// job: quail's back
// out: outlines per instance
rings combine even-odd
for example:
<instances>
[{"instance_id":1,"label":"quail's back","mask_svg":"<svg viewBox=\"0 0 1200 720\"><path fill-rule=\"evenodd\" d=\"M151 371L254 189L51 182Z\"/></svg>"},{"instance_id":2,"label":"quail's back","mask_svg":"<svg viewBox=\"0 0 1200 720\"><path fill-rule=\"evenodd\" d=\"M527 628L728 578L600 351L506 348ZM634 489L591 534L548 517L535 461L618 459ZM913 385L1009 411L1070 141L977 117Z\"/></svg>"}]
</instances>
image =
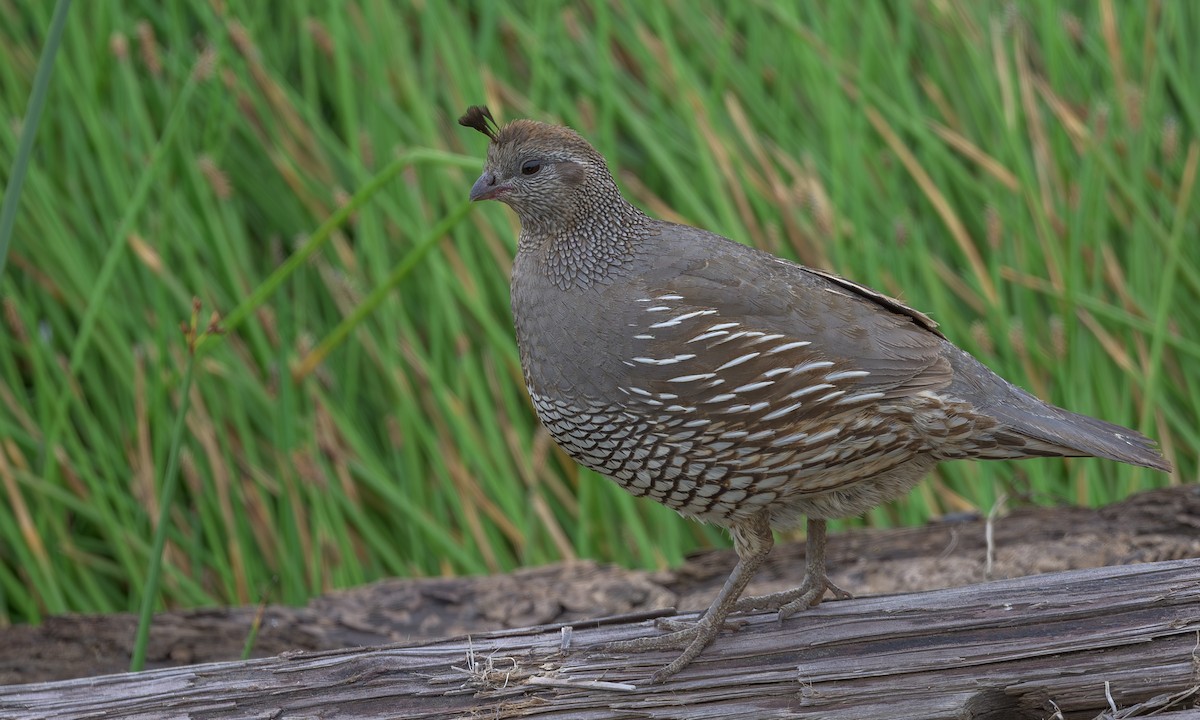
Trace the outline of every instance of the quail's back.
<instances>
[{"instance_id":1,"label":"quail's back","mask_svg":"<svg viewBox=\"0 0 1200 720\"><path fill-rule=\"evenodd\" d=\"M520 120L498 129L484 109L474 108L460 121L490 135L487 167L471 192L472 199L498 198L516 210L522 225L512 276L512 309L525 379L538 416L567 454L639 496L648 496L686 515L731 528L744 560L747 533L762 541L762 527L789 528L806 516L811 524L825 519L859 514L908 490L942 460L1023 458L1037 456L1096 456L1162 470L1169 468L1150 440L1137 432L1054 407L1005 381L945 339L928 317L864 286L763 253L703 230L648 218L621 196L602 158L587 142L567 128ZM823 565L809 590L806 605L818 603L826 588ZM683 639L695 655L721 627Z\"/></svg>"}]
</instances>

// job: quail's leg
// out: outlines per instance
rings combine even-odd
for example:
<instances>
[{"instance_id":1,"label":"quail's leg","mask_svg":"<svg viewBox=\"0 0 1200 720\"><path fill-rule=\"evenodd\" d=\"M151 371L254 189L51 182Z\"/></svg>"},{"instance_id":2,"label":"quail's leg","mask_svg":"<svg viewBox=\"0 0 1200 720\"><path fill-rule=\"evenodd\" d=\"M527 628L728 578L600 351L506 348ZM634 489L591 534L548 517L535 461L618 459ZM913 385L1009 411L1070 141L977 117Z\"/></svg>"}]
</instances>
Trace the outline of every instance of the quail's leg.
<instances>
[{"instance_id":1,"label":"quail's leg","mask_svg":"<svg viewBox=\"0 0 1200 720\"><path fill-rule=\"evenodd\" d=\"M660 636L613 642L604 646L602 650L623 652L683 648L681 655L651 676L651 682L660 682L686 667L724 628L726 618L735 605L742 591L763 563L773 544L773 538L769 524L768 513L763 511L745 522L730 528L739 561L710 605L696 623L686 628Z\"/></svg>"},{"instance_id":2,"label":"quail's leg","mask_svg":"<svg viewBox=\"0 0 1200 720\"><path fill-rule=\"evenodd\" d=\"M824 519L808 518L807 523L806 556L806 573L800 586L791 590L766 595L743 598L735 604L734 610L738 612L746 612L765 609L778 609L780 622L799 610L817 606L828 591L839 599L850 599L852 595L829 581L825 568L826 523Z\"/></svg>"}]
</instances>

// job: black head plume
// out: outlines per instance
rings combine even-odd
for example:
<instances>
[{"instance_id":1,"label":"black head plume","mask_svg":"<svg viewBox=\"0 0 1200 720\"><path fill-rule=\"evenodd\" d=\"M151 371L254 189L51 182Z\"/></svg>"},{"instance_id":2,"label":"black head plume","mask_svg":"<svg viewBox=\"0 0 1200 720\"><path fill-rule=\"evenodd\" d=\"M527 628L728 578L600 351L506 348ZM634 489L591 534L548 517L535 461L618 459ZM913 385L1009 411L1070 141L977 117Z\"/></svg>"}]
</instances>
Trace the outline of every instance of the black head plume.
<instances>
[{"instance_id":1,"label":"black head plume","mask_svg":"<svg viewBox=\"0 0 1200 720\"><path fill-rule=\"evenodd\" d=\"M486 106L472 105L467 110L458 120L459 124L465 127L472 128L485 135L492 141L496 141L499 128L490 111Z\"/></svg>"}]
</instances>

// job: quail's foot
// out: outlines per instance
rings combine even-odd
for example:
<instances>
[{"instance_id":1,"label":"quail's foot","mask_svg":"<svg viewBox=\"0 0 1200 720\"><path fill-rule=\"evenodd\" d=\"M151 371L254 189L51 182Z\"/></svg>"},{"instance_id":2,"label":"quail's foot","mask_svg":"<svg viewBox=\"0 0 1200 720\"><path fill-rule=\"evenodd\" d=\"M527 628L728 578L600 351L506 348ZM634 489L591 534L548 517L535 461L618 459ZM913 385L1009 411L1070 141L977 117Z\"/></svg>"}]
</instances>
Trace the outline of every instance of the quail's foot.
<instances>
[{"instance_id":1,"label":"quail's foot","mask_svg":"<svg viewBox=\"0 0 1200 720\"><path fill-rule=\"evenodd\" d=\"M735 550L739 559L730 575L708 608L696 623L671 622L666 625L674 630L663 635L607 643L601 651L634 652L682 648L682 653L669 664L654 673L650 682L658 683L679 672L700 654L727 626L726 619L740 594L765 559L773 543L768 511L761 511L730 528Z\"/></svg>"},{"instance_id":2,"label":"quail's foot","mask_svg":"<svg viewBox=\"0 0 1200 720\"><path fill-rule=\"evenodd\" d=\"M826 572L825 561L826 535L826 520L809 517L807 524L806 555L807 559L806 572L800 586L791 590L760 596L742 598L733 605L734 612L748 612L758 610L777 610L780 622L800 610L815 607L823 600L827 592L839 599L851 599L852 595L830 581Z\"/></svg>"},{"instance_id":3,"label":"quail's foot","mask_svg":"<svg viewBox=\"0 0 1200 720\"><path fill-rule=\"evenodd\" d=\"M679 672L698 656L722 631L740 629L746 621L722 619L720 623L711 621L708 611L698 621L685 621L661 618L656 621L656 627L668 632L661 635L611 642L601 646L600 651L625 653L677 649L684 650L674 661L657 671L651 678L651 683L658 683ZM828 591L839 599L850 599L852 595L831 582L822 568L819 573L814 573L811 564L801 585L795 589L766 595L744 598L731 605L734 612L745 612L757 610L778 610L780 622L799 610L817 606Z\"/></svg>"},{"instance_id":4,"label":"quail's foot","mask_svg":"<svg viewBox=\"0 0 1200 720\"><path fill-rule=\"evenodd\" d=\"M814 607L821 603L827 593L831 594L837 599L852 599L853 595L830 581L826 575L815 576L807 573L801 585L793 589L764 595L742 598L734 605L734 612L744 613L763 610L773 610L778 611L780 621L784 620L800 610Z\"/></svg>"},{"instance_id":5,"label":"quail's foot","mask_svg":"<svg viewBox=\"0 0 1200 720\"><path fill-rule=\"evenodd\" d=\"M714 630L714 623L708 622L706 615L701 615L698 620L679 620L671 618L659 618L655 620L655 627L666 634L662 635L610 642L600 647L601 652L631 652L689 648L694 644L698 648L694 654L684 653L687 658L684 662L676 661L662 670L672 669L660 678L656 675L655 683L679 671L719 634L726 631L735 632L746 625L748 621L726 619Z\"/></svg>"},{"instance_id":6,"label":"quail's foot","mask_svg":"<svg viewBox=\"0 0 1200 720\"><path fill-rule=\"evenodd\" d=\"M624 653L676 649L684 650L676 659L653 674L650 679L651 683L656 684L677 673L685 667L701 653L720 633L725 628L725 623L713 623L704 618L694 623L672 622L672 626L687 626L662 635L610 642L599 648L603 652L619 652Z\"/></svg>"},{"instance_id":7,"label":"quail's foot","mask_svg":"<svg viewBox=\"0 0 1200 720\"><path fill-rule=\"evenodd\" d=\"M681 620L670 618L657 618L654 623L658 629L668 633L689 630L702 621L702 617L696 620ZM732 620L727 618L723 624L723 631L737 631L747 624L747 620Z\"/></svg>"}]
</instances>

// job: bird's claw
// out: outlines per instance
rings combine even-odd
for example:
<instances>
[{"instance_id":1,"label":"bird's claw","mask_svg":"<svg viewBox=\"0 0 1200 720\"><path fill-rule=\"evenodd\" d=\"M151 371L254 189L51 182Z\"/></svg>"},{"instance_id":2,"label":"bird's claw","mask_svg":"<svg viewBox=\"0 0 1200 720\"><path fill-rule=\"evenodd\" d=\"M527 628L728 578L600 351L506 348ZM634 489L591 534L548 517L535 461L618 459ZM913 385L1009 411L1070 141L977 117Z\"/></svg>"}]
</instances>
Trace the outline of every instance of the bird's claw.
<instances>
[{"instance_id":1,"label":"bird's claw","mask_svg":"<svg viewBox=\"0 0 1200 720\"><path fill-rule=\"evenodd\" d=\"M852 599L854 595L832 583L828 578L823 576L819 581L813 583L801 594L792 600L779 606L778 611L778 619L780 623L798 611L814 607L821 603L827 593L832 594L835 599L842 600Z\"/></svg>"},{"instance_id":2,"label":"bird's claw","mask_svg":"<svg viewBox=\"0 0 1200 720\"><path fill-rule=\"evenodd\" d=\"M806 574L800 586L790 590L765 595L742 598L734 606L734 611L743 613L761 610L776 610L779 614L779 621L783 620L800 610L818 606L828 592L838 599L851 599L853 595L833 583L823 573L818 576Z\"/></svg>"},{"instance_id":3,"label":"bird's claw","mask_svg":"<svg viewBox=\"0 0 1200 720\"><path fill-rule=\"evenodd\" d=\"M668 628L677 628L663 635L610 642L603 645L598 649L602 652L634 652L676 649L682 648L683 652L673 661L653 674L650 683L658 684L683 669L709 645L727 624L726 623L714 624L702 619L696 622L670 621L659 624Z\"/></svg>"},{"instance_id":4,"label":"bird's claw","mask_svg":"<svg viewBox=\"0 0 1200 720\"><path fill-rule=\"evenodd\" d=\"M657 628L664 631L673 633L690 630L696 626L700 621L678 620L670 618L656 618L655 623ZM735 631L739 630L746 625L747 621L743 620L732 620L726 619L722 625L722 629L728 631Z\"/></svg>"}]
</instances>

